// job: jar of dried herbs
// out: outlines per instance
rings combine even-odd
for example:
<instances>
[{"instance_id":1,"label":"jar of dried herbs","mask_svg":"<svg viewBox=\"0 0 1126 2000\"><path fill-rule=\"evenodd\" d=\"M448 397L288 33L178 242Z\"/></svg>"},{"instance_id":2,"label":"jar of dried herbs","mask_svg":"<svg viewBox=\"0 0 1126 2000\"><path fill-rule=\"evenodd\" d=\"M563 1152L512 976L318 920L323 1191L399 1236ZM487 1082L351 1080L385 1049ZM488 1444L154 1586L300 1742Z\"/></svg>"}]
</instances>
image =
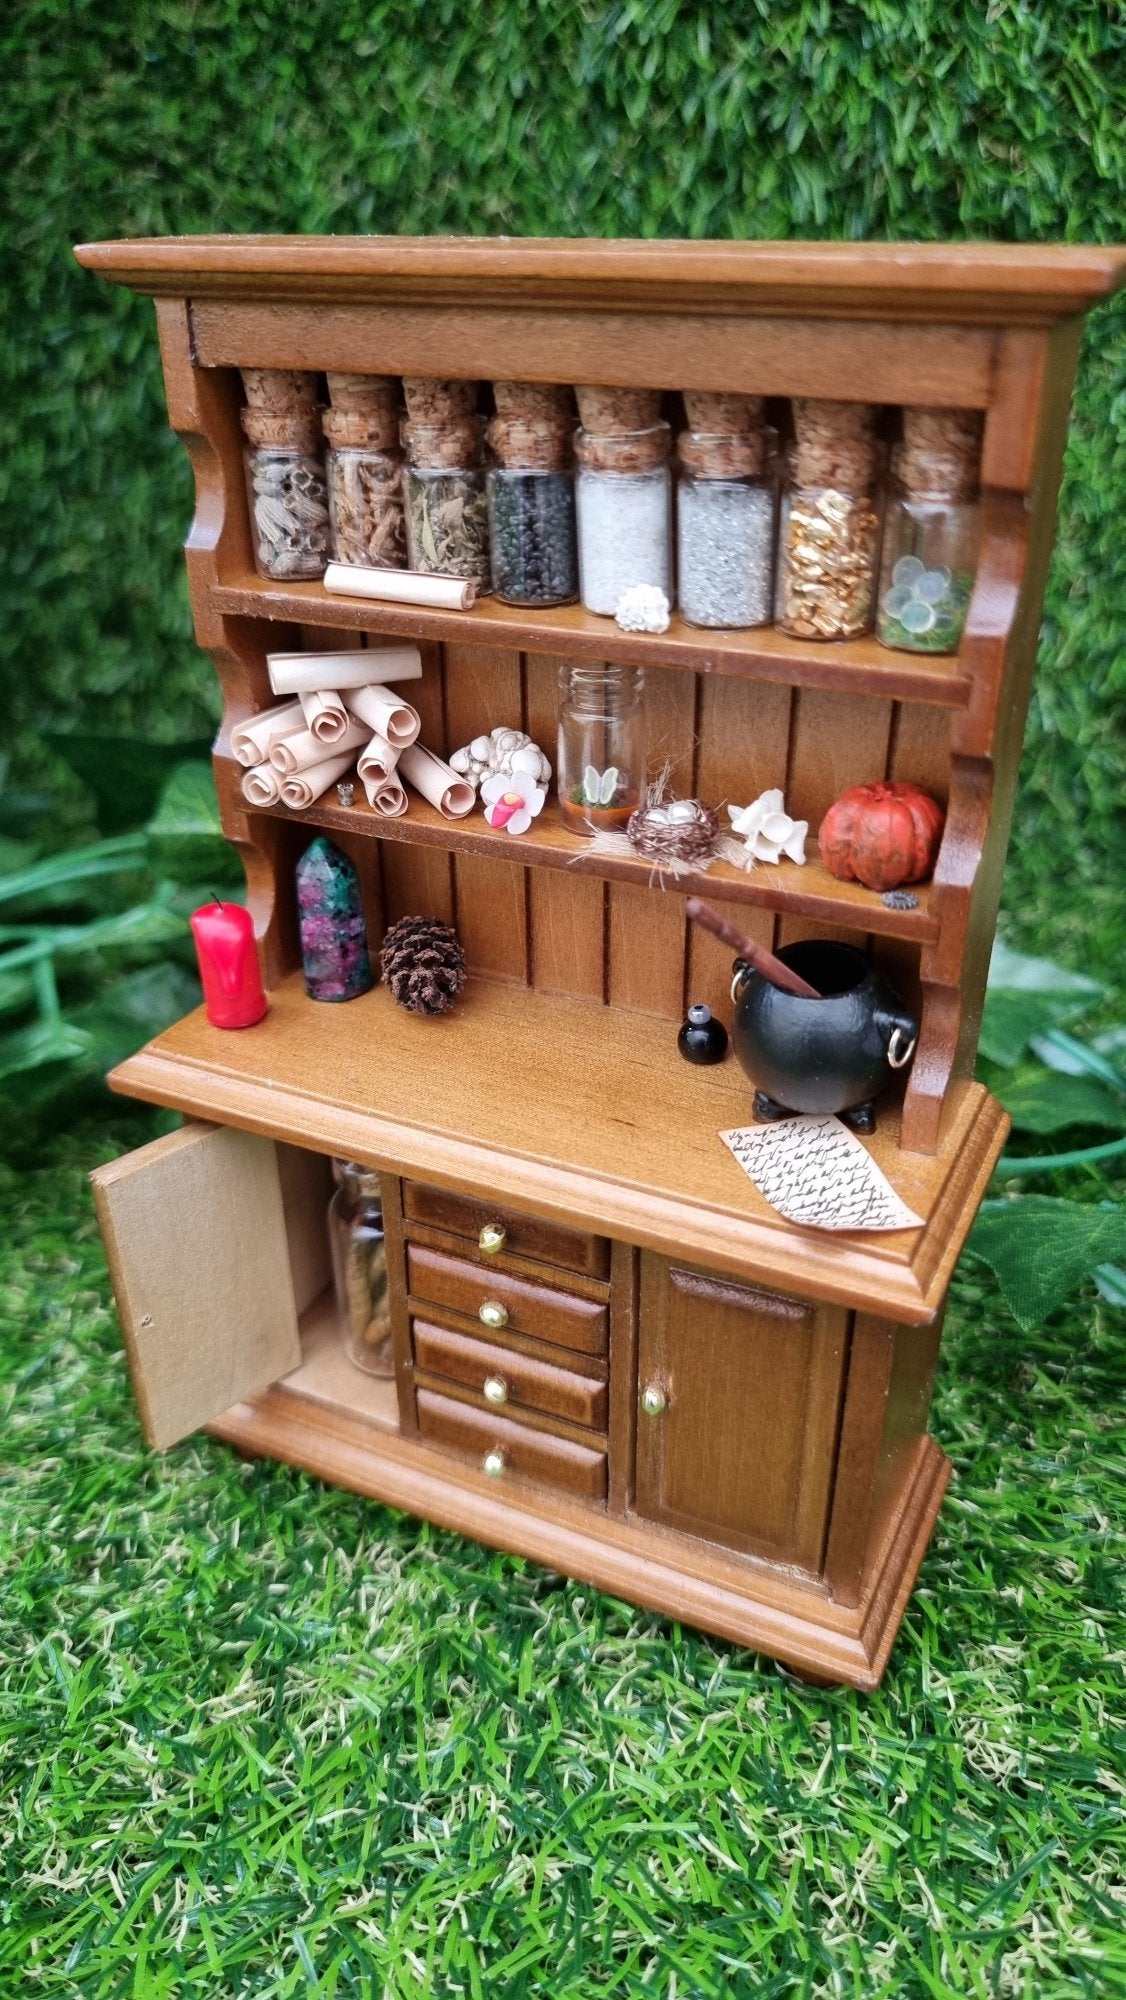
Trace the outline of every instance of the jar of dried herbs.
<instances>
[{"instance_id":1,"label":"jar of dried herbs","mask_svg":"<svg viewBox=\"0 0 1126 2000\"><path fill-rule=\"evenodd\" d=\"M870 629L873 617L881 533L881 494L873 411L867 405L798 400L794 405L795 440L781 506L775 620L779 629L792 636L820 640L839 640L862 635Z\"/></svg>"},{"instance_id":2,"label":"jar of dried herbs","mask_svg":"<svg viewBox=\"0 0 1126 2000\"><path fill-rule=\"evenodd\" d=\"M410 418L402 428L408 463L403 474L409 567L420 572L444 574L473 581L481 594L491 590L486 482L481 422L474 413L452 416L436 424Z\"/></svg>"},{"instance_id":3,"label":"jar of dried herbs","mask_svg":"<svg viewBox=\"0 0 1126 2000\"><path fill-rule=\"evenodd\" d=\"M399 447L397 419L360 409L333 409L324 411L322 421L327 444L326 471L334 559L344 563L383 569L405 568L407 558L403 485L403 454Z\"/></svg>"},{"instance_id":4,"label":"jar of dried herbs","mask_svg":"<svg viewBox=\"0 0 1126 2000\"><path fill-rule=\"evenodd\" d=\"M677 493L679 607L685 619L698 627L747 628L769 623L772 613L776 501L774 476L768 467L768 440L761 430L722 434L685 431L678 440L679 471Z\"/></svg>"},{"instance_id":5,"label":"jar of dried herbs","mask_svg":"<svg viewBox=\"0 0 1126 2000\"><path fill-rule=\"evenodd\" d=\"M625 591L641 584L656 587L671 599L671 481L669 467L670 434L667 422L660 421L644 430L602 435L581 427L576 436L579 569L581 600L586 610L613 617Z\"/></svg>"},{"instance_id":6,"label":"jar of dried herbs","mask_svg":"<svg viewBox=\"0 0 1126 2000\"><path fill-rule=\"evenodd\" d=\"M895 455L893 485L884 537L876 631L879 642L894 649L939 654L956 652L961 638L973 585L980 543L979 467L982 418L975 412L907 408L903 413L903 442Z\"/></svg>"},{"instance_id":7,"label":"jar of dried herbs","mask_svg":"<svg viewBox=\"0 0 1126 2000\"><path fill-rule=\"evenodd\" d=\"M503 601L524 607L549 606L573 602L578 597L578 567L572 445L573 420L570 391L553 385L496 383L497 413L488 426L488 440L497 461L488 472L488 496L490 549L494 589Z\"/></svg>"},{"instance_id":8,"label":"jar of dried herbs","mask_svg":"<svg viewBox=\"0 0 1126 2000\"><path fill-rule=\"evenodd\" d=\"M329 557L329 513L325 473L320 454L320 423L315 409L275 412L247 407L240 414L247 440L245 467L255 565L260 575L272 580L305 580L322 576Z\"/></svg>"},{"instance_id":9,"label":"jar of dried herbs","mask_svg":"<svg viewBox=\"0 0 1126 2000\"><path fill-rule=\"evenodd\" d=\"M394 1376L388 1278L378 1173L349 1160L333 1159L332 1166L335 1188L329 1204L328 1222L335 1292L348 1357L362 1372L386 1378Z\"/></svg>"}]
</instances>

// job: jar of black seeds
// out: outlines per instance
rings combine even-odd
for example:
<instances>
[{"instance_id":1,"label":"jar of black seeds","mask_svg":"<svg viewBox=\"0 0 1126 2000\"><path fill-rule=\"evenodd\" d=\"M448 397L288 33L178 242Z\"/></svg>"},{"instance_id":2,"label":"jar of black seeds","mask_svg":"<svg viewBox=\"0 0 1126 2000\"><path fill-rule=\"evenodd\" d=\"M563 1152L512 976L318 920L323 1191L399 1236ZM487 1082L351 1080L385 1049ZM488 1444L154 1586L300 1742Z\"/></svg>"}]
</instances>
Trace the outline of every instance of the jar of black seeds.
<instances>
[{"instance_id":1,"label":"jar of black seeds","mask_svg":"<svg viewBox=\"0 0 1126 2000\"><path fill-rule=\"evenodd\" d=\"M528 608L554 606L577 601L578 566L571 438L574 423L569 389L555 385L495 383L497 413L488 427L488 440L496 461L488 472L488 505L490 549L494 589L503 602Z\"/></svg>"}]
</instances>

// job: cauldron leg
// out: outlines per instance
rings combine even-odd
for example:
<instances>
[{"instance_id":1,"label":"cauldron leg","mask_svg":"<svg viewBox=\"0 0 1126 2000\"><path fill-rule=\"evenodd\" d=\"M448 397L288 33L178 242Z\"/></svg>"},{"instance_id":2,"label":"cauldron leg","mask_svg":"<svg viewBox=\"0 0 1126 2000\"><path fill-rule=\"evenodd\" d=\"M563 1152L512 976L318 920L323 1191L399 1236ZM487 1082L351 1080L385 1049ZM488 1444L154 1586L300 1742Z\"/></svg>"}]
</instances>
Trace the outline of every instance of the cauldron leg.
<instances>
[{"instance_id":1,"label":"cauldron leg","mask_svg":"<svg viewBox=\"0 0 1126 2000\"><path fill-rule=\"evenodd\" d=\"M789 1108L776 1101L760 1090L756 1090L753 1099L753 1117L758 1122L775 1122L795 1115Z\"/></svg>"},{"instance_id":2,"label":"cauldron leg","mask_svg":"<svg viewBox=\"0 0 1126 2000\"><path fill-rule=\"evenodd\" d=\"M860 1134L869 1135L874 1133L876 1128L874 1101L870 1100L842 1111L839 1115L842 1121L851 1129Z\"/></svg>"}]
</instances>

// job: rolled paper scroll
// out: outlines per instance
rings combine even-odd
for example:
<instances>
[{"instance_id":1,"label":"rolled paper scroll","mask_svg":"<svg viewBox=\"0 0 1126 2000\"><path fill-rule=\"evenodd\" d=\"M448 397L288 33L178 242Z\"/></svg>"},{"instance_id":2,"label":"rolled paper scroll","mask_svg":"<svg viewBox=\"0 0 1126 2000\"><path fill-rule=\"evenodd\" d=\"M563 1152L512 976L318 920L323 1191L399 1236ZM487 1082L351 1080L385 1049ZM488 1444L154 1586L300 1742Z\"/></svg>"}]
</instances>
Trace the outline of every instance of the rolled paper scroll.
<instances>
[{"instance_id":1,"label":"rolled paper scroll","mask_svg":"<svg viewBox=\"0 0 1126 2000\"><path fill-rule=\"evenodd\" d=\"M278 772L267 762L247 770L241 780L242 796L250 805L261 808L270 806L279 802L281 781Z\"/></svg>"},{"instance_id":2,"label":"rolled paper scroll","mask_svg":"<svg viewBox=\"0 0 1126 2000\"><path fill-rule=\"evenodd\" d=\"M416 743L401 752L397 769L399 777L404 777L446 818L463 817L472 810L476 800L475 788L460 777L440 758L420 744Z\"/></svg>"},{"instance_id":3,"label":"rolled paper scroll","mask_svg":"<svg viewBox=\"0 0 1126 2000\"><path fill-rule=\"evenodd\" d=\"M300 694L299 698L306 725L323 745L330 745L342 738L348 726L349 718L340 695L336 690L310 690Z\"/></svg>"},{"instance_id":4,"label":"rolled paper scroll","mask_svg":"<svg viewBox=\"0 0 1126 2000\"><path fill-rule=\"evenodd\" d=\"M422 675L421 653L416 646L398 644L385 647L320 654L306 653L268 654L267 661L271 687L278 695L292 695L313 691L338 691L368 685L419 679Z\"/></svg>"},{"instance_id":5,"label":"rolled paper scroll","mask_svg":"<svg viewBox=\"0 0 1126 2000\"><path fill-rule=\"evenodd\" d=\"M368 725L369 733L374 732L400 751L416 741L420 730L420 719L416 710L386 687L373 685L348 691L345 696L345 704L351 714Z\"/></svg>"},{"instance_id":6,"label":"rolled paper scroll","mask_svg":"<svg viewBox=\"0 0 1126 2000\"><path fill-rule=\"evenodd\" d=\"M263 712L245 722L239 723L231 730L231 752L241 764L249 767L264 761L268 756L271 743L275 738L304 729L306 725L300 702L290 701Z\"/></svg>"},{"instance_id":7,"label":"rolled paper scroll","mask_svg":"<svg viewBox=\"0 0 1126 2000\"><path fill-rule=\"evenodd\" d=\"M399 747L389 744L386 739L377 733L370 738L358 761L358 772L361 779L366 784L368 778L388 779L395 773L401 752Z\"/></svg>"},{"instance_id":8,"label":"rolled paper scroll","mask_svg":"<svg viewBox=\"0 0 1126 2000\"><path fill-rule=\"evenodd\" d=\"M276 740L271 747L269 760L275 770L285 776L313 767L323 761L329 748L334 752L354 751L367 742L370 733L362 722L351 719L343 735L331 746L327 746L309 729Z\"/></svg>"},{"instance_id":9,"label":"rolled paper scroll","mask_svg":"<svg viewBox=\"0 0 1126 2000\"><path fill-rule=\"evenodd\" d=\"M405 790L394 771L385 777L361 768L359 773L370 807L382 817L398 818L407 812L408 802Z\"/></svg>"},{"instance_id":10,"label":"rolled paper scroll","mask_svg":"<svg viewBox=\"0 0 1126 2000\"><path fill-rule=\"evenodd\" d=\"M354 761L354 751L348 750L302 771L291 774L282 781L280 794L282 803L293 810L304 810L314 803L325 791L351 767Z\"/></svg>"},{"instance_id":11,"label":"rolled paper scroll","mask_svg":"<svg viewBox=\"0 0 1126 2000\"><path fill-rule=\"evenodd\" d=\"M327 567L322 581L329 592L446 610L467 610L473 605L476 595L476 582L450 576L432 575L411 571L388 571L331 562Z\"/></svg>"}]
</instances>

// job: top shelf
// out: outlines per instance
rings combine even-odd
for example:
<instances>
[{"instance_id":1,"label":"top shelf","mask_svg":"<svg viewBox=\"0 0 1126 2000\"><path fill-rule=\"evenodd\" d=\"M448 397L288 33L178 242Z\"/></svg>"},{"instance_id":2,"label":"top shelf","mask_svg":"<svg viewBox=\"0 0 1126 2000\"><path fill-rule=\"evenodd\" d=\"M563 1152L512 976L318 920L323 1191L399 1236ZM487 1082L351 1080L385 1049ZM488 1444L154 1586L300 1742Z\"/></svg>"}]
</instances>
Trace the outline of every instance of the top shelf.
<instances>
[{"instance_id":1,"label":"top shelf","mask_svg":"<svg viewBox=\"0 0 1126 2000\"><path fill-rule=\"evenodd\" d=\"M467 612L450 612L332 595L320 583L284 584L249 576L215 586L209 595L215 609L223 614L430 641L443 641L644 666L675 668L955 709L968 705L972 686L955 657L896 654L870 638L819 644L791 639L769 627L720 633L691 626L674 613L668 632L659 635L622 632L613 621L570 606L530 613L486 597Z\"/></svg>"}]
</instances>

